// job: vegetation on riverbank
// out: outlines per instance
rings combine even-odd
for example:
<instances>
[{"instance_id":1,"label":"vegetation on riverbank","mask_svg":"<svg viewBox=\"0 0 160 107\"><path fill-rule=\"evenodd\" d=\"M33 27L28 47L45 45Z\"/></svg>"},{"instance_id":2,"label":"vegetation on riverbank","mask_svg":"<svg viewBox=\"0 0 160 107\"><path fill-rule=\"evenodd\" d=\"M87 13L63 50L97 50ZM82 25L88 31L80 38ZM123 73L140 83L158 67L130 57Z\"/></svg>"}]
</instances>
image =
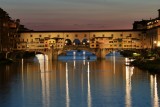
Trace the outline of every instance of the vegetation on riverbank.
<instances>
[{"instance_id":1,"label":"vegetation on riverbank","mask_svg":"<svg viewBox=\"0 0 160 107\"><path fill-rule=\"evenodd\" d=\"M14 61L11 59L0 59L0 65L5 64L10 64Z\"/></svg>"},{"instance_id":2,"label":"vegetation on riverbank","mask_svg":"<svg viewBox=\"0 0 160 107\"><path fill-rule=\"evenodd\" d=\"M6 53L4 52L0 52L0 65L6 64L10 64L14 61L12 59L8 58L6 58Z\"/></svg>"},{"instance_id":3,"label":"vegetation on riverbank","mask_svg":"<svg viewBox=\"0 0 160 107\"><path fill-rule=\"evenodd\" d=\"M123 51L121 53L124 57L128 57L136 59L134 61L129 64L135 66L136 66L141 69L147 70L151 72L158 72L156 73L160 72L160 49L157 48L153 50L146 50L148 49L144 50L135 51L131 50L133 51L129 50Z\"/></svg>"},{"instance_id":4,"label":"vegetation on riverbank","mask_svg":"<svg viewBox=\"0 0 160 107\"><path fill-rule=\"evenodd\" d=\"M151 60L147 59L149 60L145 59L143 60L141 59L138 59L134 60L132 63L131 61L131 65L136 66L141 69L147 70L151 72L160 72L160 59Z\"/></svg>"},{"instance_id":5,"label":"vegetation on riverbank","mask_svg":"<svg viewBox=\"0 0 160 107\"><path fill-rule=\"evenodd\" d=\"M35 52L21 51L15 51L11 52L0 52L0 65L5 64L10 64L16 60L16 59L27 58L34 57L35 56Z\"/></svg>"}]
</instances>

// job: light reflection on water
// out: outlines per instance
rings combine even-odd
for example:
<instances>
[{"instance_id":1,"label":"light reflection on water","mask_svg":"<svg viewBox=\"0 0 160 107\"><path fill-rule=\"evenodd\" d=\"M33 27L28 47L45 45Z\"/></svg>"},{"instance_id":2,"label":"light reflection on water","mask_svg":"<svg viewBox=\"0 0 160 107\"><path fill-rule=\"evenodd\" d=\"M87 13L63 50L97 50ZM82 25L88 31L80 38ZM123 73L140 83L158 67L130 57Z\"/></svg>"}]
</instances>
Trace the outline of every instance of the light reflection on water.
<instances>
[{"instance_id":1,"label":"light reflection on water","mask_svg":"<svg viewBox=\"0 0 160 107\"><path fill-rule=\"evenodd\" d=\"M48 70L48 56L47 55L39 54L37 55L36 56L39 62L40 66L41 77L42 91L42 99L43 107L50 107L50 83L49 76L50 74Z\"/></svg>"},{"instance_id":2,"label":"light reflection on water","mask_svg":"<svg viewBox=\"0 0 160 107\"><path fill-rule=\"evenodd\" d=\"M106 60L89 61L85 60L61 61L54 61L48 60L47 56L41 55L37 55L37 58L35 58L30 61L23 59L16 63L10 66L1 66L0 79L0 105L3 107L66 107L114 107L159 107L159 96L160 90L158 86L159 82L159 75L151 74L145 71L142 71L135 67L125 66L125 58L113 56L107 57Z\"/></svg>"},{"instance_id":3,"label":"light reflection on water","mask_svg":"<svg viewBox=\"0 0 160 107\"><path fill-rule=\"evenodd\" d=\"M151 91L152 105L154 107L159 107L159 100L157 86L157 75L150 75L150 79L151 83L150 82L151 87Z\"/></svg>"},{"instance_id":4,"label":"light reflection on water","mask_svg":"<svg viewBox=\"0 0 160 107\"><path fill-rule=\"evenodd\" d=\"M91 96L90 83L90 72L89 61L88 63L88 68L87 73L88 71L87 76L88 74L87 78L88 77L87 81L88 79L88 98L87 96L88 100L88 107L92 107L91 104L91 99L92 101Z\"/></svg>"},{"instance_id":5,"label":"light reflection on water","mask_svg":"<svg viewBox=\"0 0 160 107\"><path fill-rule=\"evenodd\" d=\"M70 103L69 105L70 102L69 93L69 88L68 75L68 65L66 61L66 107L70 107Z\"/></svg>"},{"instance_id":6,"label":"light reflection on water","mask_svg":"<svg viewBox=\"0 0 160 107\"><path fill-rule=\"evenodd\" d=\"M126 107L132 107L131 103L132 105L131 91L132 88L131 85L132 87L131 82L132 78L131 78L133 74L134 67L132 67L126 66Z\"/></svg>"}]
</instances>

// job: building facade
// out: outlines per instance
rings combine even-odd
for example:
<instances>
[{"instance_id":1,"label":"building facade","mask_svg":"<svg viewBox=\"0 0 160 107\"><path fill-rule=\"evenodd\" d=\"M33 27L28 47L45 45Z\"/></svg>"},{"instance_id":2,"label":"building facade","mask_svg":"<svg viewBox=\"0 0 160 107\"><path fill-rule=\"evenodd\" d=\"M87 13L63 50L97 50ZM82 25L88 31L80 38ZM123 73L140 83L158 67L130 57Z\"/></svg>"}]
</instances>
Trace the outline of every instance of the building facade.
<instances>
[{"instance_id":1,"label":"building facade","mask_svg":"<svg viewBox=\"0 0 160 107\"><path fill-rule=\"evenodd\" d=\"M98 30L100 31L38 31L26 32L20 33L20 34L17 39L17 49L20 50L42 49L62 49L64 46L69 45L75 45L88 46L91 48L99 48L104 49L102 48L109 49L140 49L150 47L146 45L144 45L145 43L143 40L143 34L141 31L137 30L138 31L132 30L106 30L102 31Z\"/></svg>"},{"instance_id":2,"label":"building facade","mask_svg":"<svg viewBox=\"0 0 160 107\"><path fill-rule=\"evenodd\" d=\"M18 18L17 20L12 20L8 14L8 13L4 11L4 10L0 8L0 52L3 51L9 51L15 48L16 48L16 42L14 38L18 33L17 33L20 20L19 22Z\"/></svg>"},{"instance_id":3,"label":"building facade","mask_svg":"<svg viewBox=\"0 0 160 107\"><path fill-rule=\"evenodd\" d=\"M144 36L144 40L145 40L149 47L149 48L154 49L152 48L160 47L160 8L158 11L158 17L154 19L145 20L139 21L135 21L133 25L133 30L141 30L141 32L142 32Z\"/></svg>"}]
</instances>

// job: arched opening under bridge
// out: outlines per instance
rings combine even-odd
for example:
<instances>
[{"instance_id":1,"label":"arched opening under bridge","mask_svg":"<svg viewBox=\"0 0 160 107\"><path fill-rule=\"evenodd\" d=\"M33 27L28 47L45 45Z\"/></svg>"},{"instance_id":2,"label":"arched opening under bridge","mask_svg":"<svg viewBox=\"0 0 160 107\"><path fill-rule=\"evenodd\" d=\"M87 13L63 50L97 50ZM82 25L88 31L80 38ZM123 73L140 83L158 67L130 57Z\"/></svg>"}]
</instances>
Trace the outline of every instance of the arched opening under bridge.
<instances>
[{"instance_id":1,"label":"arched opening under bridge","mask_svg":"<svg viewBox=\"0 0 160 107\"><path fill-rule=\"evenodd\" d=\"M106 57L109 56L121 56L120 51L109 51L106 55Z\"/></svg>"},{"instance_id":2,"label":"arched opening under bridge","mask_svg":"<svg viewBox=\"0 0 160 107\"><path fill-rule=\"evenodd\" d=\"M83 39L82 42L83 45L89 46L89 40L87 39Z\"/></svg>"},{"instance_id":3,"label":"arched opening under bridge","mask_svg":"<svg viewBox=\"0 0 160 107\"><path fill-rule=\"evenodd\" d=\"M79 39L74 39L73 44L76 45L80 45L81 43Z\"/></svg>"},{"instance_id":4,"label":"arched opening under bridge","mask_svg":"<svg viewBox=\"0 0 160 107\"><path fill-rule=\"evenodd\" d=\"M66 39L65 41L65 45L72 45L72 41L70 39Z\"/></svg>"}]
</instances>

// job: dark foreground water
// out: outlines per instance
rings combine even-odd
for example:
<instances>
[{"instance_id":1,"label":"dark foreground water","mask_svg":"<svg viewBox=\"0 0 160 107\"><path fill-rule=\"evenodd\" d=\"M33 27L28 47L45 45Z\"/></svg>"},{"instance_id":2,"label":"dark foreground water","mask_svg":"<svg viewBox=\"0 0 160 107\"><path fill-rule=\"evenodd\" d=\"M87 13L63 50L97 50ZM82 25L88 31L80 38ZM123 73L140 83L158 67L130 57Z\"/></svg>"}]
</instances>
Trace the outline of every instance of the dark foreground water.
<instances>
[{"instance_id":1,"label":"dark foreground water","mask_svg":"<svg viewBox=\"0 0 160 107\"><path fill-rule=\"evenodd\" d=\"M82 61L84 60L76 61L49 61L40 54L37 59L25 60L21 60L9 66L0 66L0 107L159 107L160 85L160 75L151 74L145 71L139 70L138 68L134 67L125 66L125 60L123 57L119 57L109 56L106 60L96 61Z\"/></svg>"}]
</instances>

